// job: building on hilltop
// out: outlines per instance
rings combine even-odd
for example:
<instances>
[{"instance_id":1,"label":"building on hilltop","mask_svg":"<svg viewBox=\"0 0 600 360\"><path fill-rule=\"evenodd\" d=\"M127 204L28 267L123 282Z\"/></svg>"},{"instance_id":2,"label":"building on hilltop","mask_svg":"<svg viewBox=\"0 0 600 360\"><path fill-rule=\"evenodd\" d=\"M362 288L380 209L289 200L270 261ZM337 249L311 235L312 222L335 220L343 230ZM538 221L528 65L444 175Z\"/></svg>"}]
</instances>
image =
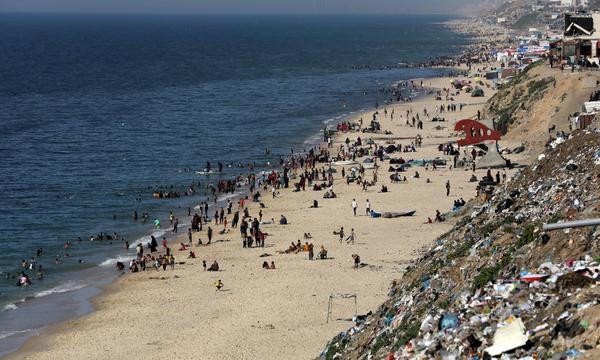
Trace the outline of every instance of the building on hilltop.
<instances>
[{"instance_id":1,"label":"building on hilltop","mask_svg":"<svg viewBox=\"0 0 600 360\"><path fill-rule=\"evenodd\" d=\"M594 13L580 13L574 14L566 13L563 33L564 37L561 48L562 57L568 59L570 63L574 63L582 61L586 61L593 66L599 66L598 56L599 52L598 49L600 37L600 32L595 29L600 28L600 13L592 12Z\"/></svg>"}]
</instances>

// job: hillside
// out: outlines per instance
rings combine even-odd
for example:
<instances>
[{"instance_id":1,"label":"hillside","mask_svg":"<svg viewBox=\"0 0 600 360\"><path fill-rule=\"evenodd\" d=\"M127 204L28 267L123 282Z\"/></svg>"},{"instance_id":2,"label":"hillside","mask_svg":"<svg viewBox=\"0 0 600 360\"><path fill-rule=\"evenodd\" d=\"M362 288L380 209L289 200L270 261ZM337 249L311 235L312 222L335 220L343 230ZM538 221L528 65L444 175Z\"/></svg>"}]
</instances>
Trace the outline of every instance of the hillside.
<instances>
[{"instance_id":1,"label":"hillside","mask_svg":"<svg viewBox=\"0 0 600 360\"><path fill-rule=\"evenodd\" d=\"M597 81L600 81L600 74L592 71L578 72L562 71L558 68L551 69L545 60L530 66L520 74L505 88L499 91L489 102L483 116L495 119L498 128L504 133L507 140L521 141L525 144L527 149L535 156L543 149L550 135L554 136L559 131L569 131L569 115L580 111L582 103L588 100L592 91L597 88ZM548 128L554 128L554 132L549 132Z\"/></svg>"},{"instance_id":2,"label":"hillside","mask_svg":"<svg viewBox=\"0 0 600 360\"><path fill-rule=\"evenodd\" d=\"M496 355L505 354L503 359L559 359L577 356L581 359L600 358L600 330L600 287L596 286L600 269L600 229L589 227L544 232L541 224L600 217L600 131L576 131L569 139L554 141L539 159L523 170L508 183L494 188L489 201L479 198L468 203L464 210L454 215L455 227L442 236L406 272L400 282L394 282L389 291L389 299L372 314L355 318L354 326L331 341L320 356L324 359L459 359L482 359L485 349ZM544 79L545 74L532 72L523 86L537 78ZM548 91L546 97L561 91Z\"/></svg>"}]
</instances>

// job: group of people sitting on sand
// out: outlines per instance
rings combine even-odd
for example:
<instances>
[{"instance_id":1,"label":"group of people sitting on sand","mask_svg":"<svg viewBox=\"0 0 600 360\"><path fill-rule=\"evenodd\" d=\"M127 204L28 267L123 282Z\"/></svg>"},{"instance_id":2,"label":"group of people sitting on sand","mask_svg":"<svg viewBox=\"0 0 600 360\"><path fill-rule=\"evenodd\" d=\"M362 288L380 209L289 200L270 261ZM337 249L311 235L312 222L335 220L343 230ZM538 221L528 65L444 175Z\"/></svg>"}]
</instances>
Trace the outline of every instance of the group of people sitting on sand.
<instances>
[{"instance_id":1,"label":"group of people sitting on sand","mask_svg":"<svg viewBox=\"0 0 600 360\"><path fill-rule=\"evenodd\" d=\"M303 245L300 240L297 240L297 243L292 242L286 250L282 251L278 251L278 253L285 254L298 253L303 252L307 252L309 261L314 259L314 246L312 243L306 242ZM320 250L317 255L317 259L328 259L328 252L322 244ZM310 238L310 234L305 234L305 239Z\"/></svg>"},{"instance_id":2,"label":"group of people sitting on sand","mask_svg":"<svg viewBox=\"0 0 600 360\"><path fill-rule=\"evenodd\" d=\"M461 199L454 200L453 205L453 210L456 210L462 207L466 204L466 202L463 198L459 198Z\"/></svg>"}]
</instances>

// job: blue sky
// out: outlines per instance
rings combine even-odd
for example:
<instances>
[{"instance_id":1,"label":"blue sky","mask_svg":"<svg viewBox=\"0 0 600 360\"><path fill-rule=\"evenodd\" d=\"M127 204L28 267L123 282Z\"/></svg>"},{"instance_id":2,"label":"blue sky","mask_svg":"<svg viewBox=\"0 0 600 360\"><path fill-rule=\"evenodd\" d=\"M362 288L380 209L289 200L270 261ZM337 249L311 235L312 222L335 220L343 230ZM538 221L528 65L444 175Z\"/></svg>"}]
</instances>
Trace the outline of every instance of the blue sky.
<instances>
[{"instance_id":1,"label":"blue sky","mask_svg":"<svg viewBox=\"0 0 600 360\"><path fill-rule=\"evenodd\" d=\"M386 14L395 13L438 13L442 14L455 12L459 8L475 0L0 0L0 12L78 12L152 13L219 14L357 14L380 13Z\"/></svg>"}]
</instances>

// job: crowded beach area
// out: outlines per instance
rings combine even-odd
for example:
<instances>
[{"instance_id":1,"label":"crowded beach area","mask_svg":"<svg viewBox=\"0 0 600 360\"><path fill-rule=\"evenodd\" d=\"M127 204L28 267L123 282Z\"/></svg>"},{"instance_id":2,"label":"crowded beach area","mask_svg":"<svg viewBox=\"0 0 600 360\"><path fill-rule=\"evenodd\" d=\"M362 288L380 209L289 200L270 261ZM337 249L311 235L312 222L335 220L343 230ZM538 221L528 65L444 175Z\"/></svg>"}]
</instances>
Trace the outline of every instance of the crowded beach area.
<instances>
[{"instance_id":1,"label":"crowded beach area","mask_svg":"<svg viewBox=\"0 0 600 360\"><path fill-rule=\"evenodd\" d=\"M460 65L454 77L415 79L405 82L403 86L423 94L414 99L390 100L364 112L354 114L324 133L322 142L306 152L290 155L279 168L243 179L250 189L247 195L232 198L221 209L197 207L190 211L190 229L180 227L177 236L136 247L131 260L115 264L116 270L124 274L94 301L96 312L52 327L30 340L8 359L48 359L85 357L100 358L113 354L122 357L201 359L305 359L317 357L329 339L350 326L352 319L374 310L386 297L390 284L402 281L403 272L422 250L453 226L452 213L473 197L482 196L477 186L483 178L501 185L509 181L515 169L475 169L470 165L479 152L472 147L459 147L455 142L466 135L453 129L460 119L479 119L486 102L495 92L488 81L474 76L493 64L493 59L486 59L487 47L478 43L469 49L469 58L481 55L481 62ZM482 90L478 96L452 85L457 78L466 83L479 84ZM507 156L513 164L523 164L525 158L514 154ZM165 214L161 226L170 228L174 219ZM503 141L503 148L520 145Z\"/></svg>"}]
</instances>

